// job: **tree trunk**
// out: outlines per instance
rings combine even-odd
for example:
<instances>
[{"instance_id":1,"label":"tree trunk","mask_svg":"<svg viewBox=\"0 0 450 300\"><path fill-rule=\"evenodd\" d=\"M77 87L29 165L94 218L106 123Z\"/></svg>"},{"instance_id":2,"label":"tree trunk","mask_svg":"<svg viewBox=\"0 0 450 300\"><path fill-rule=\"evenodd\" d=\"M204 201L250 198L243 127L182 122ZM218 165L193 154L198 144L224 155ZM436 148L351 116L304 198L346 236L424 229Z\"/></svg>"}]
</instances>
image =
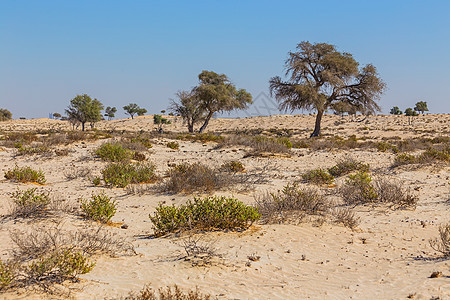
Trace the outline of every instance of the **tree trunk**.
<instances>
[{"instance_id":1,"label":"tree trunk","mask_svg":"<svg viewBox=\"0 0 450 300\"><path fill-rule=\"evenodd\" d=\"M199 133L202 133L206 128L209 122L209 121L213 115L214 112L210 111L207 116L204 123L199 130Z\"/></svg>"},{"instance_id":2,"label":"tree trunk","mask_svg":"<svg viewBox=\"0 0 450 300\"><path fill-rule=\"evenodd\" d=\"M187 123L188 127L188 131L189 133L193 133L194 132L193 121L191 124L188 120L188 125Z\"/></svg>"},{"instance_id":3,"label":"tree trunk","mask_svg":"<svg viewBox=\"0 0 450 300\"><path fill-rule=\"evenodd\" d=\"M85 131L85 122L82 122L82 131Z\"/></svg>"},{"instance_id":4,"label":"tree trunk","mask_svg":"<svg viewBox=\"0 0 450 300\"><path fill-rule=\"evenodd\" d=\"M315 127L313 132L310 136L310 138L314 137L318 137L320 135L320 131L321 121L324 111L322 110L318 110L315 122Z\"/></svg>"}]
</instances>

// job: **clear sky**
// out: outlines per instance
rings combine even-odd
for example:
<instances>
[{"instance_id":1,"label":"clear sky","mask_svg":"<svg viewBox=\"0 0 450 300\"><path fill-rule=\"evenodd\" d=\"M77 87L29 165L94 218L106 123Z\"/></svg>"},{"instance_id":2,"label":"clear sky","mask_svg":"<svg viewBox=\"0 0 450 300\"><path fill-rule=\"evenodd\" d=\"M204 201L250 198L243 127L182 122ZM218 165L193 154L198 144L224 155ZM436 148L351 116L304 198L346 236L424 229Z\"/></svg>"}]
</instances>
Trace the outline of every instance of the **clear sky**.
<instances>
[{"instance_id":1,"label":"clear sky","mask_svg":"<svg viewBox=\"0 0 450 300\"><path fill-rule=\"evenodd\" d=\"M383 113L388 113L391 106L398 106L403 110L421 100L427 101L431 113L450 113L450 1L379 0L296 1L135 1L57 0L0 0L0 107L9 109L14 117L41 118L52 112L63 113L71 98L84 93L98 99L106 106L117 106L119 118L124 116L122 107L131 102L146 108L151 113L157 113L166 108L177 91L189 89L197 84L197 75L203 70L210 70L227 75L238 88L245 88L256 98L255 105L248 115L277 113L271 100L259 95L268 94L268 82L271 77L284 74L283 69L286 56L300 41L324 42L336 45L338 50L351 53L362 64L373 63L388 86L380 101Z\"/></svg>"}]
</instances>

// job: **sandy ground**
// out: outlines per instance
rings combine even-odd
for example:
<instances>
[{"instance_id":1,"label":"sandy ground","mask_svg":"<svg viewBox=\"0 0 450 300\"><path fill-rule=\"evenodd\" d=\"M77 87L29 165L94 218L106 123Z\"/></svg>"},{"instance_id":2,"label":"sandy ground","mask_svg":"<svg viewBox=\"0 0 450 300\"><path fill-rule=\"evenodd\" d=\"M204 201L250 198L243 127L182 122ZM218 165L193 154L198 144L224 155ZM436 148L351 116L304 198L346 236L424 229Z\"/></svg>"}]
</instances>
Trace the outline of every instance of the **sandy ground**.
<instances>
[{"instance_id":1,"label":"sandy ground","mask_svg":"<svg viewBox=\"0 0 450 300\"><path fill-rule=\"evenodd\" d=\"M361 222L355 230L334 224L257 224L245 232L211 232L203 235L203 239L210 242L220 255L208 265L193 266L193 262L184 260L183 237L174 236L158 238L151 237L152 227L148 215L153 213L159 202L181 204L193 195L169 195L152 192L141 195L129 195L125 189L96 187L86 178L67 180L65 173L87 167L95 177L106 163L92 156L91 151L106 141L80 142L69 145L70 155L58 157L15 156L15 149L5 148L0 153L0 174L15 166L28 166L45 171L47 182L42 188L74 205L81 197L88 198L92 192L103 191L118 201L118 211L111 221L128 224L128 229L108 225L107 230L127 239L135 248L137 255L113 257L105 256L96 257L96 267L89 273L81 276L80 283L66 283L60 287L63 292L71 292L62 298L85 299L100 299L124 296L131 290L137 291L147 284L156 289L175 284L186 290L198 287L200 291L221 299L404 299L411 294L416 299L450 299L450 260L441 259L438 253L429 246L429 239L437 237L439 225L450 222L450 167L447 165L389 169L396 155L388 152L378 152L374 149L318 151L294 148L290 158L276 157L244 157L247 151L241 147L215 149L215 143L180 141L180 150L172 150L166 147L164 139L154 139L152 148L146 153L149 161L155 163L158 174L164 174L169 163L192 162L199 161L215 167L229 160L240 160L250 174L263 166L267 169L269 183L257 185L254 191L242 193L236 190L217 191L216 195L232 195L249 204L254 203L254 196L265 191L275 191L298 178L303 171L319 167L331 167L342 157L351 157L370 164L372 171L401 181L419 196L416 210L389 210L384 207L359 206L354 209ZM346 137L353 134L377 140L385 137L446 136L450 135L450 115L429 115L416 117L412 126L406 116L372 116L362 122L352 122L348 119L327 115L322 123L323 133ZM250 129L293 129L298 136L306 137L314 125L314 116L301 115L212 120L208 131L217 132ZM0 259L8 259L13 245L8 232L15 229L26 230L34 226L45 228L62 218L64 228L81 227L91 223L72 213L48 220L3 219L0 224ZM71 126L66 122L44 119L0 122L0 131L25 131L47 129L70 130ZM151 115L129 120L102 121L95 127L101 130L149 131L155 128ZM25 189L36 185L13 183L2 177L0 188L0 215L7 215L10 208L10 193L18 188ZM26 299L59 298L59 295L44 295L32 290L0 292L0 299ZM185 130L180 120L174 120L165 130L179 132ZM445 275L438 278L429 278L433 271L440 271ZM259 261L249 261L248 256L260 256Z\"/></svg>"}]
</instances>

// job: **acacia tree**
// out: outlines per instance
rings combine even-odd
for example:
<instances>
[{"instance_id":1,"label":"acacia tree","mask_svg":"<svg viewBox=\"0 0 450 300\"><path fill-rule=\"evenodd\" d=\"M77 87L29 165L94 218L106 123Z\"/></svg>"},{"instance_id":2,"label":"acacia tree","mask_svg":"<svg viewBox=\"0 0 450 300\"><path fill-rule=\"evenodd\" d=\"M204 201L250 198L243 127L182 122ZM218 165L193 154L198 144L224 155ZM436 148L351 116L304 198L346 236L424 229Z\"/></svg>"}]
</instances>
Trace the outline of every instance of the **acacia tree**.
<instances>
[{"instance_id":1,"label":"acacia tree","mask_svg":"<svg viewBox=\"0 0 450 300\"><path fill-rule=\"evenodd\" d=\"M225 74L218 74L212 71L207 71L203 70L198 76L200 84L193 89L198 98L199 104L199 108L205 110L205 115L204 122L198 132L201 133L205 130L213 114L217 112L229 111L247 108L252 102L252 96L244 89L237 89L229 80Z\"/></svg>"},{"instance_id":2,"label":"acacia tree","mask_svg":"<svg viewBox=\"0 0 450 300\"><path fill-rule=\"evenodd\" d=\"M425 111L429 111L427 107L427 102L423 101L418 101L420 102L417 102L414 108L414 110L422 113L423 115Z\"/></svg>"},{"instance_id":3,"label":"acacia tree","mask_svg":"<svg viewBox=\"0 0 450 300\"><path fill-rule=\"evenodd\" d=\"M108 120L110 120L115 117L115 113L117 112L117 108L115 107L110 107L108 106L105 110L105 114L104 116L108 117Z\"/></svg>"},{"instance_id":4,"label":"acacia tree","mask_svg":"<svg viewBox=\"0 0 450 300\"><path fill-rule=\"evenodd\" d=\"M144 108L140 108L137 104L133 103L130 103L130 104L123 107L124 111L125 109L126 114L130 115L132 119L133 119L136 114L139 116L145 115L144 114L148 111Z\"/></svg>"},{"instance_id":5,"label":"acacia tree","mask_svg":"<svg viewBox=\"0 0 450 300\"><path fill-rule=\"evenodd\" d=\"M367 114L373 113L380 110L376 101L384 90L385 85L378 75L375 67L369 64L360 69L357 61L348 53L342 53L336 50L335 46L324 43L311 44L310 42L305 41L298 44L295 52L290 52L285 64L287 80L283 80L278 76L271 78L269 82L271 95L274 95L282 110L293 110L298 109L315 110L317 113L314 130L310 137L320 136L320 126L323 113L335 103L342 102Z\"/></svg>"},{"instance_id":6,"label":"acacia tree","mask_svg":"<svg viewBox=\"0 0 450 300\"><path fill-rule=\"evenodd\" d=\"M390 110L390 114L395 115L401 115L404 113L398 108L400 107L395 106Z\"/></svg>"},{"instance_id":7,"label":"acacia tree","mask_svg":"<svg viewBox=\"0 0 450 300\"><path fill-rule=\"evenodd\" d=\"M195 89L191 91L180 91L176 93L178 100L171 100L171 104L169 108L172 112L182 117L183 121L187 126L189 133L193 133L195 124L205 119L205 110L202 108L200 100L196 93Z\"/></svg>"},{"instance_id":8,"label":"acacia tree","mask_svg":"<svg viewBox=\"0 0 450 300\"><path fill-rule=\"evenodd\" d=\"M78 95L70 101L70 105L66 111L69 120L80 122L82 126L82 131L86 130L85 129L85 123L87 122L91 123L91 127L93 127L95 123L101 120L102 118L101 110L103 110L103 104L99 100L95 99L91 99L91 97L86 94Z\"/></svg>"},{"instance_id":9,"label":"acacia tree","mask_svg":"<svg viewBox=\"0 0 450 300\"><path fill-rule=\"evenodd\" d=\"M12 114L8 109L0 108L0 121L4 121L12 119Z\"/></svg>"}]
</instances>

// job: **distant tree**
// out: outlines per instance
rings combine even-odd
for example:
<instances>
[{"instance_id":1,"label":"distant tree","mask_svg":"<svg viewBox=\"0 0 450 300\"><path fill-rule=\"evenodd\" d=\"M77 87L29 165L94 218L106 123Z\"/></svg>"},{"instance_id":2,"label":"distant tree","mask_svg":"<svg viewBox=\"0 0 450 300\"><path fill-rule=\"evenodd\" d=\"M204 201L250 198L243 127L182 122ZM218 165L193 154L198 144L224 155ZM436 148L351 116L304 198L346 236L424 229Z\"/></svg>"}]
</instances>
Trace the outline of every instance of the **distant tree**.
<instances>
[{"instance_id":1,"label":"distant tree","mask_svg":"<svg viewBox=\"0 0 450 300\"><path fill-rule=\"evenodd\" d=\"M57 113L54 113L52 114L53 118L57 119L61 118L61 114L60 114L56 112Z\"/></svg>"},{"instance_id":2,"label":"distant tree","mask_svg":"<svg viewBox=\"0 0 450 300\"><path fill-rule=\"evenodd\" d=\"M379 98L385 87L374 66L369 64L359 70L359 65L351 54L338 52L334 46L324 43L312 44L306 41L297 45L297 52L290 52L285 64L287 78L285 82L278 76L270 79L270 90L280 105L280 109L292 111L296 109L316 110L317 113L314 130L310 137L320 136L320 127L323 114L334 103L342 102L356 107L365 114L372 113L380 109L375 100Z\"/></svg>"},{"instance_id":3,"label":"distant tree","mask_svg":"<svg viewBox=\"0 0 450 300\"><path fill-rule=\"evenodd\" d=\"M200 84L194 88L199 101L200 101L200 107L207 113L203 124L199 130L200 133L205 130L214 113L247 108L252 102L252 96L244 89L237 90L235 86L231 83L225 74L218 74L212 71L207 71L203 70L198 76Z\"/></svg>"},{"instance_id":4,"label":"distant tree","mask_svg":"<svg viewBox=\"0 0 450 300\"><path fill-rule=\"evenodd\" d=\"M338 102L331 104L330 107L334 112L334 113L343 117L345 113L348 113L350 116L350 112L352 112L352 106L347 103L343 102ZM356 115L356 112L355 113Z\"/></svg>"},{"instance_id":5,"label":"distant tree","mask_svg":"<svg viewBox=\"0 0 450 300\"><path fill-rule=\"evenodd\" d=\"M154 124L157 125L158 125L158 132L162 133L163 129L163 125L167 124L171 124L170 120L169 120L166 118L164 118L160 115L155 114L153 117Z\"/></svg>"},{"instance_id":6,"label":"distant tree","mask_svg":"<svg viewBox=\"0 0 450 300\"><path fill-rule=\"evenodd\" d=\"M144 108L140 108L137 104L133 103L130 103L130 104L123 107L124 111L125 109L126 114L130 115L133 120L134 116L135 115L141 116L143 115L148 111Z\"/></svg>"},{"instance_id":7,"label":"distant tree","mask_svg":"<svg viewBox=\"0 0 450 300\"><path fill-rule=\"evenodd\" d=\"M420 102L417 102L414 108L414 110L422 113L423 115L425 111L429 111L427 106L427 102L423 101L418 101Z\"/></svg>"},{"instance_id":8,"label":"distant tree","mask_svg":"<svg viewBox=\"0 0 450 300\"><path fill-rule=\"evenodd\" d=\"M399 109L400 108L396 106L394 107L390 110L390 114L395 115L401 115L404 113Z\"/></svg>"},{"instance_id":9,"label":"distant tree","mask_svg":"<svg viewBox=\"0 0 450 300\"><path fill-rule=\"evenodd\" d=\"M92 100L91 97L86 94L82 95L78 95L70 101L70 106L65 110L69 120L73 125L77 122L81 123L82 131L86 130L85 129L85 125L88 121L91 125L91 128L93 128L96 122L100 121L102 118L101 110L103 110L103 104L99 100L95 99Z\"/></svg>"},{"instance_id":10,"label":"distant tree","mask_svg":"<svg viewBox=\"0 0 450 300\"><path fill-rule=\"evenodd\" d=\"M12 114L9 110L2 108L0 108L0 121L4 121L12 119Z\"/></svg>"},{"instance_id":11,"label":"distant tree","mask_svg":"<svg viewBox=\"0 0 450 300\"><path fill-rule=\"evenodd\" d=\"M108 117L108 120L110 120L115 117L115 113L117 112L117 108L115 107L109 107L109 106L105 109L105 113L104 116Z\"/></svg>"},{"instance_id":12,"label":"distant tree","mask_svg":"<svg viewBox=\"0 0 450 300\"><path fill-rule=\"evenodd\" d=\"M405 115L408 116L416 116L418 115L416 111L411 108L407 108L406 110L405 108Z\"/></svg>"},{"instance_id":13,"label":"distant tree","mask_svg":"<svg viewBox=\"0 0 450 300\"><path fill-rule=\"evenodd\" d=\"M187 124L188 130L190 133L194 133L194 125L200 121L204 120L206 114L201 104L202 103L194 90L190 91L180 91L176 93L178 100L171 100L171 104L169 108L172 112L182 117L185 124Z\"/></svg>"}]
</instances>

